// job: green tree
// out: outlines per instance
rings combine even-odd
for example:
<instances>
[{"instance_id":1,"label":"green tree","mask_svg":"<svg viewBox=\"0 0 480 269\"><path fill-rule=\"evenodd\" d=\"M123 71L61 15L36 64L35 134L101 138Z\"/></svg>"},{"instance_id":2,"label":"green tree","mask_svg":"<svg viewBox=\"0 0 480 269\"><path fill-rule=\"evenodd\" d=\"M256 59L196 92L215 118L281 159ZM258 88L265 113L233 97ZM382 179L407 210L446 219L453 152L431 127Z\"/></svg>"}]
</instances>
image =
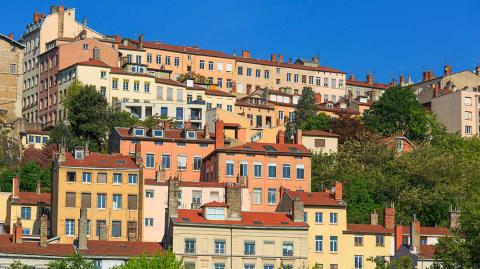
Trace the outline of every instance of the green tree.
<instances>
[{"instance_id":1,"label":"green tree","mask_svg":"<svg viewBox=\"0 0 480 269\"><path fill-rule=\"evenodd\" d=\"M363 116L365 124L368 128L385 136L389 136L399 133L404 133L409 139L422 141L428 138L429 129L431 125L430 119L417 99L413 91L410 87L402 87L398 86L389 89L382 96L379 101L372 105L371 109L367 110Z\"/></svg>"},{"instance_id":2,"label":"green tree","mask_svg":"<svg viewBox=\"0 0 480 269\"><path fill-rule=\"evenodd\" d=\"M349 117L349 116L342 115L337 118L331 118L330 127L331 125L332 132L339 135L339 143L342 144L347 141L351 139L357 139L359 134L360 135L368 131L365 127L361 121L356 118Z\"/></svg>"},{"instance_id":3,"label":"green tree","mask_svg":"<svg viewBox=\"0 0 480 269\"><path fill-rule=\"evenodd\" d=\"M435 246L435 251L434 256L435 262L433 268L438 269L442 268L449 269L462 269L471 268L470 263L470 259L468 250L465 245L465 240L455 232L452 236L442 237Z\"/></svg>"},{"instance_id":4,"label":"green tree","mask_svg":"<svg viewBox=\"0 0 480 269\"><path fill-rule=\"evenodd\" d=\"M151 257L146 257L148 256L143 255L139 257L130 258L125 264L114 267L114 269L174 269L183 269L183 259L177 259L176 255L171 251L169 250L164 253L155 255Z\"/></svg>"},{"instance_id":5,"label":"green tree","mask_svg":"<svg viewBox=\"0 0 480 269\"><path fill-rule=\"evenodd\" d=\"M209 81L205 76L198 74L194 72L186 72L188 73L181 74L177 77L177 81L182 82L186 79L193 79L195 83L208 83Z\"/></svg>"},{"instance_id":6,"label":"green tree","mask_svg":"<svg viewBox=\"0 0 480 269\"><path fill-rule=\"evenodd\" d=\"M384 259L376 257L375 258L371 257L368 258L367 261L373 262L376 264L375 269L411 269L413 268L413 264L411 259L410 256L403 256L397 259L394 259L389 262Z\"/></svg>"},{"instance_id":7,"label":"green tree","mask_svg":"<svg viewBox=\"0 0 480 269\"><path fill-rule=\"evenodd\" d=\"M317 112L317 106L315 103L315 98L313 90L309 87L304 87L301 95L295 108L295 116L293 120L295 130L301 129L302 125L306 123L309 119L315 116Z\"/></svg>"},{"instance_id":8,"label":"green tree","mask_svg":"<svg viewBox=\"0 0 480 269\"><path fill-rule=\"evenodd\" d=\"M113 130L114 127L130 127L139 123L139 120L134 116L130 113L125 111L117 111L113 109L110 109L109 113L108 122L108 127L109 131Z\"/></svg>"},{"instance_id":9,"label":"green tree","mask_svg":"<svg viewBox=\"0 0 480 269\"><path fill-rule=\"evenodd\" d=\"M61 259L54 261L50 262L48 266L49 269L95 269L96 267L93 262L86 259L82 256L79 254L74 254L74 255L67 258Z\"/></svg>"},{"instance_id":10,"label":"green tree","mask_svg":"<svg viewBox=\"0 0 480 269\"><path fill-rule=\"evenodd\" d=\"M18 260L14 260L14 262L7 268L10 269L28 269L32 267L29 266L24 264L20 261Z\"/></svg>"},{"instance_id":11,"label":"green tree","mask_svg":"<svg viewBox=\"0 0 480 269\"><path fill-rule=\"evenodd\" d=\"M303 130L324 130L328 131L331 130L331 118L327 115L324 113L320 113L308 118L307 119L302 125L301 128Z\"/></svg>"}]
</instances>

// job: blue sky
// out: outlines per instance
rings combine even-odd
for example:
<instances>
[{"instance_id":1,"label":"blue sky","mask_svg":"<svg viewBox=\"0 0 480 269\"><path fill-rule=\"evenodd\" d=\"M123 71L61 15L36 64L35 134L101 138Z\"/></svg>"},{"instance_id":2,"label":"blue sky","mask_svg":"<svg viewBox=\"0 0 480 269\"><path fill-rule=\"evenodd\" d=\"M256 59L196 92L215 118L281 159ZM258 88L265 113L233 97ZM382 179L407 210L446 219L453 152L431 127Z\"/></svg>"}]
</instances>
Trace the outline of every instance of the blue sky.
<instances>
[{"instance_id":1,"label":"blue sky","mask_svg":"<svg viewBox=\"0 0 480 269\"><path fill-rule=\"evenodd\" d=\"M7 34L12 31L19 38L27 22L31 22L33 12L37 10L47 13L50 5L60 4L77 9L77 20L81 21L86 15L89 26L105 34L117 34L135 38L142 32L146 39L181 45L198 45L204 48L219 50L229 53L240 53L242 49L249 49L254 58L268 58L271 53L282 53L285 58L310 57L319 52L322 65L335 67L364 80L367 71L374 73L376 81L386 82L402 73L412 76L414 80L420 79L423 69L433 69L436 75L441 74L446 62L453 66L454 71L473 68L480 65L480 34L478 28L478 15L480 11L480 1L472 0L451 1L379 0L331 0L303 1L299 0L187 1L154 1L138 0L134 1L68 0L53 1L24 0L2 2L3 13L0 17L0 32Z\"/></svg>"}]
</instances>

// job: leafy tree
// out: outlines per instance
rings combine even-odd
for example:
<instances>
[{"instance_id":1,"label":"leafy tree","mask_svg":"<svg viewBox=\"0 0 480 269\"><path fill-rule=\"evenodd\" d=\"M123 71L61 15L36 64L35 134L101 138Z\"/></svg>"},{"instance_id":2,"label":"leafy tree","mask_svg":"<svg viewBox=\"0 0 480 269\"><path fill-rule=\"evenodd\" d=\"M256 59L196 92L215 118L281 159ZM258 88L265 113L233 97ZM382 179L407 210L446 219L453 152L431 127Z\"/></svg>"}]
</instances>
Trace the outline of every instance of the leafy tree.
<instances>
[{"instance_id":1,"label":"leafy tree","mask_svg":"<svg viewBox=\"0 0 480 269\"><path fill-rule=\"evenodd\" d=\"M72 132L70 126L63 123L59 123L52 129L50 133L50 137L48 141L48 144L52 144L59 145L64 143L66 145L67 149L71 151L76 147L85 145L84 141L80 138L75 136Z\"/></svg>"},{"instance_id":2,"label":"leafy tree","mask_svg":"<svg viewBox=\"0 0 480 269\"><path fill-rule=\"evenodd\" d=\"M306 122L303 123L301 127L302 130L331 130L331 118L327 115L324 113L320 113L308 118L307 118Z\"/></svg>"},{"instance_id":3,"label":"leafy tree","mask_svg":"<svg viewBox=\"0 0 480 269\"><path fill-rule=\"evenodd\" d=\"M168 122L171 129L172 128L176 128L177 124L176 120L172 118L170 118L163 116L154 115L154 116L149 117L142 122L141 124L146 127L150 128L160 125L160 123L164 122Z\"/></svg>"},{"instance_id":4,"label":"leafy tree","mask_svg":"<svg viewBox=\"0 0 480 269\"><path fill-rule=\"evenodd\" d=\"M368 128L385 136L389 136L398 133L404 133L409 139L422 141L428 138L429 128L431 126L430 119L417 99L413 91L410 87L403 87L397 86L390 89L383 94L379 101L372 105L371 109L367 110L364 114L364 122Z\"/></svg>"},{"instance_id":5,"label":"leafy tree","mask_svg":"<svg viewBox=\"0 0 480 269\"><path fill-rule=\"evenodd\" d=\"M339 135L339 143L341 144L351 139L357 139L358 135L362 134L368 131L365 127L360 120L347 116L342 115L337 118L331 118L330 126L333 132L334 133Z\"/></svg>"},{"instance_id":6,"label":"leafy tree","mask_svg":"<svg viewBox=\"0 0 480 269\"><path fill-rule=\"evenodd\" d=\"M161 254L157 254L152 257L148 257L144 255L138 257L130 258L125 264L114 267L114 269L144 269L142 268L151 269L183 269L183 259L177 259L176 255L171 251L169 250Z\"/></svg>"},{"instance_id":7,"label":"leafy tree","mask_svg":"<svg viewBox=\"0 0 480 269\"><path fill-rule=\"evenodd\" d=\"M376 263L375 269L412 269L413 265L412 260L410 256L403 256L397 259L393 259L389 262L381 258L376 257L376 258L371 257L366 260L372 262Z\"/></svg>"},{"instance_id":8,"label":"leafy tree","mask_svg":"<svg viewBox=\"0 0 480 269\"><path fill-rule=\"evenodd\" d=\"M193 79L195 83L208 83L209 81L205 76L198 74L194 72L186 72L188 73L181 74L177 77L177 81L181 82L185 80L186 79Z\"/></svg>"},{"instance_id":9,"label":"leafy tree","mask_svg":"<svg viewBox=\"0 0 480 269\"><path fill-rule=\"evenodd\" d=\"M440 238L439 241L435 246L435 251L434 256L435 262L433 268L438 269L442 268L453 269L459 269L470 268L470 259L468 250L465 245L465 241L458 234L454 233L454 235Z\"/></svg>"},{"instance_id":10,"label":"leafy tree","mask_svg":"<svg viewBox=\"0 0 480 269\"><path fill-rule=\"evenodd\" d=\"M22 263L20 260L14 260L14 262L7 268L10 269L30 269L31 267Z\"/></svg>"},{"instance_id":11,"label":"leafy tree","mask_svg":"<svg viewBox=\"0 0 480 269\"><path fill-rule=\"evenodd\" d=\"M110 109L110 113L108 119L108 127L109 131L113 130L114 127L130 127L139 123L139 120L134 116L130 113L125 111L117 111L113 109Z\"/></svg>"},{"instance_id":12,"label":"leafy tree","mask_svg":"<svg viewBox=\"0 0 480 269\"><path fill-rule=\"evenodd\" d=\"M317 106L315 103L315 98L313 90L309 87L304 87L301 95L295 108L295 116L293 120L295 130L301 128L303 124L305 124L308 120L316 115L317 111Z\"/></svg>"},{"instance_id":13,"label":"leafy tree","mask_svg":"<svg viewBox=\"0 0 480 269\"><path fill-rule=\"evenodd\" d=\"M29 147L24 150L22 160L22 164L27 163L25 162L33 161L37 164L43 169L48 168L51 166L55 151L56 151L56 145L54 144L49 144L44 147L45 148L39 149L33 147Z\"/></svg>"},{"instance_id":14,"label":"leafy tree","mask_svg":"<svg viewBox=\"0 0 480 269\"><path fill-rule=\"evenodd\" d=\"M82 256L79 254L74 254L74 255L67 258L62 259L50 262L48 266L49 269L95 269L96 267L93 262L86 259Z\"/></svg>"}]
</instances>

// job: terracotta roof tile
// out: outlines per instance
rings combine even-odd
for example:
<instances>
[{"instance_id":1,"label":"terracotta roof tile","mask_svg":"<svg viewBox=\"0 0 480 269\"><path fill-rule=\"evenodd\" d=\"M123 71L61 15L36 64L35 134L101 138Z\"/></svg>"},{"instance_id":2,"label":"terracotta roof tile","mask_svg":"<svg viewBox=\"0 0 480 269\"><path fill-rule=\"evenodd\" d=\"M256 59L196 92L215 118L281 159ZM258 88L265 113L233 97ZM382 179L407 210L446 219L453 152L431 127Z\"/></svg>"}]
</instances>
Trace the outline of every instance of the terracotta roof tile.
<instances>
[{"instance_id":1,"label":"terracotta roof tile","mask_svg":"<svg viewBox=\"0 0 480 269\"><path fill-rule=\"evenodd\" d=\"M334 133L318 130L303 130L302 133L303 136L316 136L333 137L339 137L339 135Z\"/></svg>"},{"instance_id":2,"label":"terracotta roof tile","mask_svg":"<svg viewBox=\"0 0 480 269\"><path fill-rule=\"evenodd\" d=\"M271 105L265 104L253 104L247 101L243 100L236 100L236 101L235 105L238 106L255 107L254 108L268 109L272 110L275 108Z\"/></svg>"},{"instance_id":3,"label":"terracotta roof tile","mask_svg":"<svg viewBox=\"0 0 480 269\"><path fill-rule=\"evenodd\" d=\"M273 212L241 212L241 220L208 220L203 217L202 210L180 209L178 211L178 218L173 219L177 223L189 224L220 225L226 225L262 227L289 227L306 228L309 226L303 222L295 222L291 220L289 216L285 213Z\"/></svg>"},{"instance_id":4,"label":"terracotta roof tile","mask_svg":"<svg viewBox=\"0 0 480 269\"><path fill-rule=\"evenodd\" d=\"M204 204L201 206L202 208L207 207L230 207L225 203L223 202L214 201Z\"/></svg>"},{"instance_id":5,"label":"terracotta roof tile","mask_svg":"<svg viewBox=\"0 0 480 269\"><path fill-rule=\"evenodd\" d=\"M75 159L71 153L66 153L66 161L60 165L62 166L79 167L105 168L133 169L139 169L138 165L135 162L134 158L120 154L101 154L93 152L87 155L86 155L84 159L79 160Z\"/></svg>"},{"instance_id":6,"label":"terracotta roof tile","mask_svg":"<svg viewBox=\"0 0 480 269\"><path fill-rule=\"evenodd\" d=\"M421 245L420 247L420 251L418 254L418 256L423 258L432 259L434 255L435 251L435 246L433 245Z\"/></svg>"},{"instance_id":7,"label":"terracotta roof tile","mask_svg":"<svg viewBox=\"0 0 480 269\"><path fill-rule=\"evenodd\" d=\"M123 241L110 241L90 240L87 242L88 250L81 250L80 253L87 256L118 256L123 257L140 256L144 254L148 256L151 256L157 253L162 253L164 250L160 243L154 242L145 242Z\"/></svg>"},{"instance_id":8,"label":"terracotta roof tile","mask_svg":"<svg viewBox=\"0 0 480 269\"><path fill-rule=\"evenodd\" d=\"M236 57L236 61L238 62L242 62L255 64L273 66L278 67L282 67L296 69L308 70L321 72L325 72L338 73L345 74L345 72L334 68L322 66L306 66L299 64L274 61L260 59L248 58Z\"/></svg>"},{"instance_id":9,"label":"terracotta roof tile","mask_svg":"<svg viewBox=\"0 0 480 269\"><path fill-rule=\"evenodd\" d=\"M147 48L162 50L171 51L175 52L191 54L209 56L216 57L233 59L235 57L234 56L218 51L202 49L197 47L187 46L172 45L158 42L146 41L145 41L143 45L146 49Z\"/></svg>"},{"instance_id":10,"label":"terracotta roof tile","mask_svg":"<svg viewBox=\"0 0 480 269\"><path fill-rule=\"evenodd\" d=\"M12 198L12 203L17 204L32 205L43 204L50 205L51 203L51 194L49 193L39 193L39 194L35 192L20 192L19 194L19 198Z\"/></svg>"},{"instance_id":11,"label":"terracotta roof tile","mask_svg":"<svg viewBox=\"0 0 480 269\"><path fill-rule=\"evenodd\" d=\"M347 224L347 231L345 231L345 233L349 233L368 234L391 234L393 233L393 229L388 229L381 225L361 224Z\"/></svg>"},{"instance_id":12,"label":"terracotta roof tile","mask_svg":"<svg viewBox=\"0 0 480 269\"><path fill-rule=\"evenodd\" d=\"M159 78L155 78L156 83L160 83L163 84L176 86L181 87L185 87L187 86L177 81L171 79Z\"/></svg>"},{"instance_id":13,"label":"terracotta roof tile","mask_svg":"<svg viewBox=\"0 0 480 269\"><path fill-rule=\"evenodd\" d=\"M390 86L390 85L382 83L376 83L370 84L367 82L363 81L351 80L347 80L346 84L349 85L351 85L363 87L373 88L385 90L389 88Z\"/></svg>"},{"instance_id":14,"label":"terracotta roof tile","mask_svg":"<svg viewBox=\"0 0 480 269\"><path fill-rule=\"evenodd\" d=\"M145 77L154 78L156 77L149 74L136 73L130 72L129 72L119 67L113 67L112 66L110 74L118 74L125 75L136 76Z\"/></svg>"},{"instance_id":15,"label":"terracotta roof tile","mask_svg":"<svg viewBox=\"0 0 480 269\"><path fill-rule=\"evenodd\" d=\"M92 60L85 61L77 63L76 65L93 66L100 67L111 68L111 66L110 66L104 62L100 60Z\"/></svg>"},{"instance_id":16,"label":"terracotta roof tile","mask_svg":"<svg viewBox=\"0 0 480 269\"><path fill-rule=\"evenodd\" d=\"M228 92L227 92L220 90L210 90L206 89L205 92L206 95L219 96L226 97L230 97L234 98L236 97L235 95Z\"/></svg>"},{"instance_id":17,"label":"terracotta roof tile","mask_svg":"<svg viewBox=\"0 0 480 269\"><path fill-rule=\"evenodd\" d=\"M217 151L225 152L229 152L233 151L237 152L254 153L260 152L261 153L275 154L284 155L306 155L310 156L310 152L305 146L296 144L287 144L265 143L252 142L248 142L241 145L229 147L225 147L217 149Z\"/></svg>"},{"instance_id":18,"label":"terracotta roof tile","mask_svg":"<svg viewBox=\"0 0 480 269\"><path fill-rule=\"evenodd\" d=\"M203 188L201 187L210 188L224 188L225 184L224 183L216 182L202 182L184 181L180 181L179 184L180 187L198 187ZM168 186L168 182L166 181L157 182L156 180L152 179L145 179L145 185L147 185Z\"/></svg>"},{"instance_id":19,"label":"terracotta roof tile","mask_svg":"<svg viewBox=\"0 0 480 269\"><path fill-rule=\"evenodd\" d=\"M298 197L304 204L306 206L327 206L342 207L346 207L346 203L342 200L338 201L334 198L334 194L329 192L304 192L292 191L286 190L286 194L292 198Z\"/></svg>"},{"instance_id":20,"label":"terracotta roof tile","mask_svg":"<svg viewBox=\"0 0 480 269\"><path fill-rule=\"evenodd\" d=\"M9 254L35 255L50 256L61 256L59 257L69 256L74 254L74 249L73 244L50 244L46 247L40 247L37 242L27 242L19 243L15 244L11 242L11 235L0 235L0 253Z\"/></svg>"}]
</instances>

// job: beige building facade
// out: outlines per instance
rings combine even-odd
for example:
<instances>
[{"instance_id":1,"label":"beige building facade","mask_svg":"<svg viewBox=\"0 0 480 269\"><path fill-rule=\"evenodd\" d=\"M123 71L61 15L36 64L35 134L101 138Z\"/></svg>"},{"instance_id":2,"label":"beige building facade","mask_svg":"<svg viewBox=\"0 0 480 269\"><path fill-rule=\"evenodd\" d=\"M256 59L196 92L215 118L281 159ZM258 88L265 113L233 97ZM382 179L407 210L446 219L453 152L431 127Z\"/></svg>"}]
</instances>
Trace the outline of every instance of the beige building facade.
<instances>
[{"instance_id":1,"label":"beige building facade","mask_svg":"<svg viewBox=\"0 0 480 269\"><path fill-rule=\"evenodd\" d=\"M0 33L0 112L0 116L7 122L8 122L21 117L22 99L22 82L23 74L21 69L23 61L23 52L24 46L13 39L13 35L6 36Z\"/></svg>"}]
</instances>

